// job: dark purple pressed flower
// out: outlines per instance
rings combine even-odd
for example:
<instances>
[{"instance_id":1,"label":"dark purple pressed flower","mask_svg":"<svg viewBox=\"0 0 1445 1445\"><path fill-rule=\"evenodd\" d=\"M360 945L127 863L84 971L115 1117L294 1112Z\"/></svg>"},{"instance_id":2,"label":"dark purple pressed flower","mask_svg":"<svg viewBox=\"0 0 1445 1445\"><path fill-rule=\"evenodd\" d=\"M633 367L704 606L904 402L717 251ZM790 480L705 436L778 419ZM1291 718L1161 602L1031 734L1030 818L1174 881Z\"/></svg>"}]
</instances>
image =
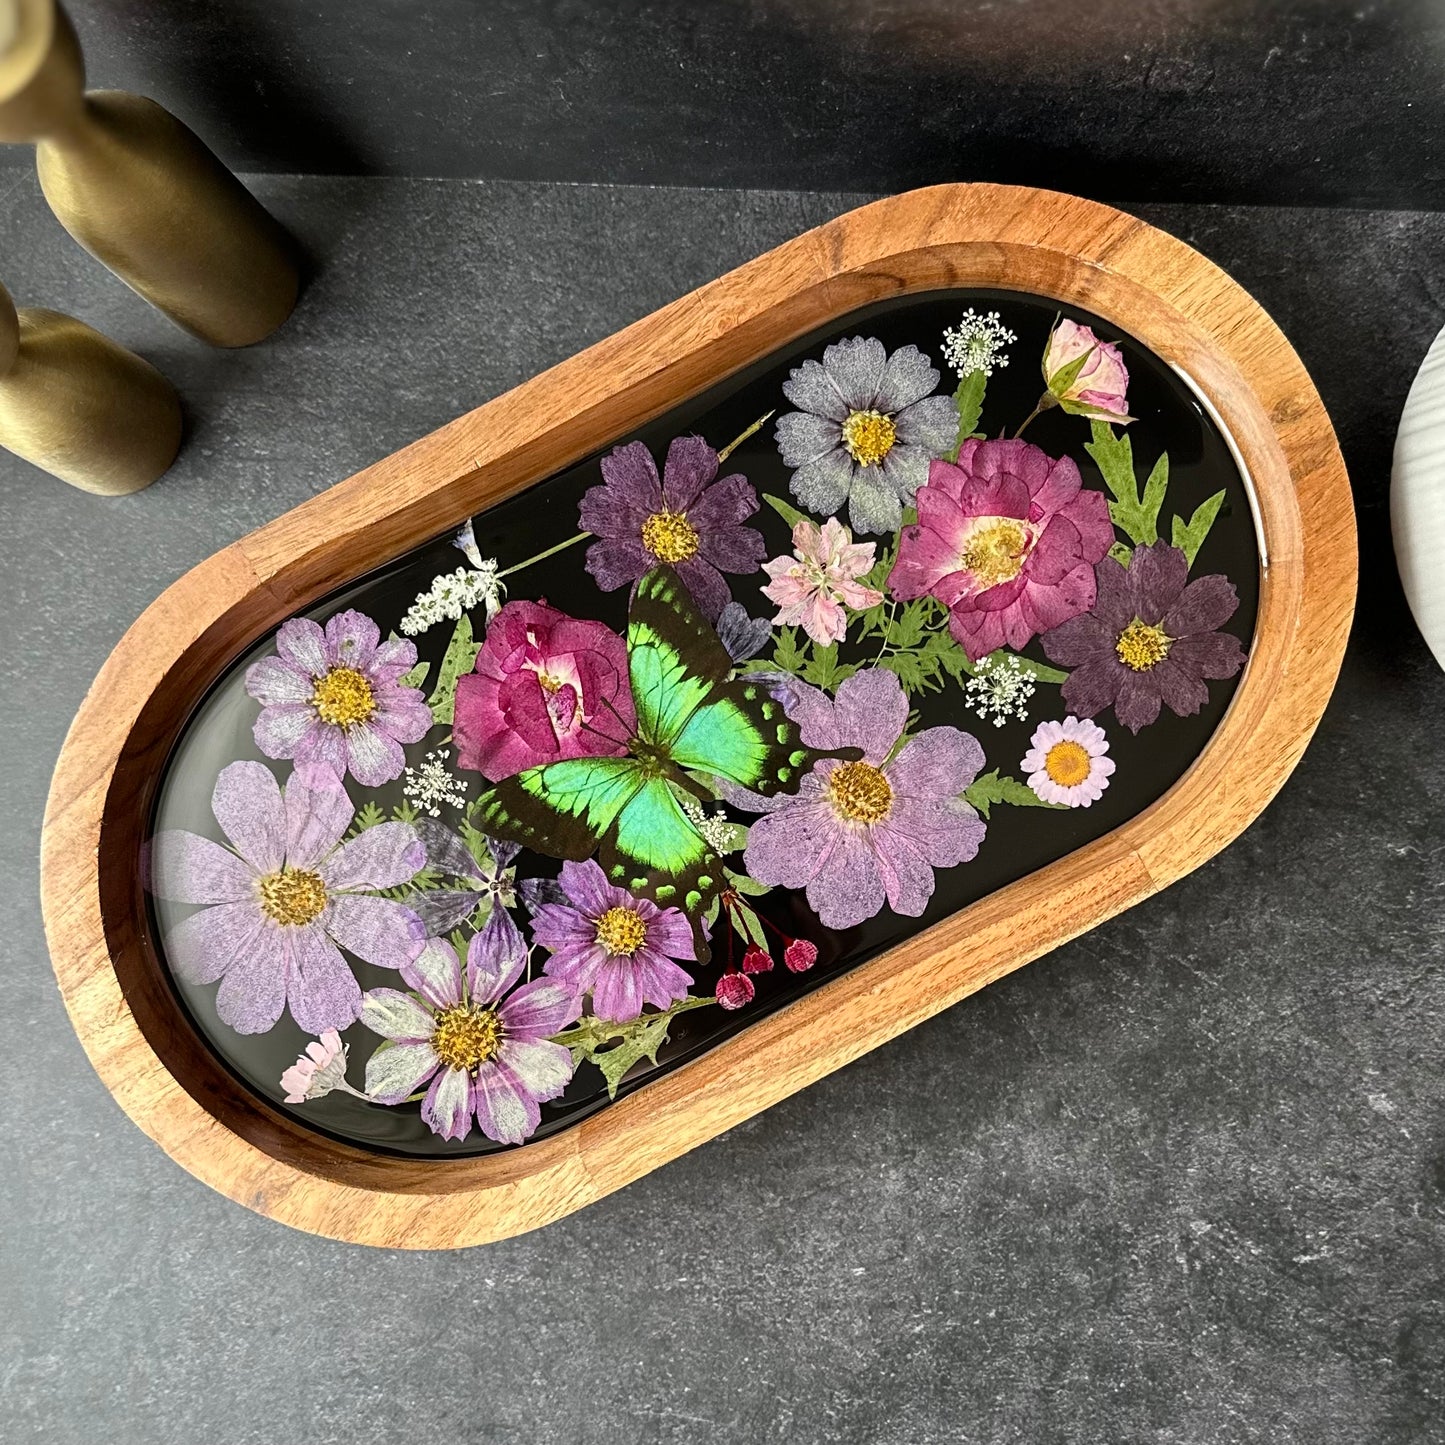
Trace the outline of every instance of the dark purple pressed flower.
<instances>
[{"instance_id":1,"label":"dark purple pressed flower","mask_svg":"<svg viewBox=\"0 0 1445 1445\"><path fill-rule=\"evenodd\" d=\"M1208 698L1205 680L1234 677L1246 659L1238 638L1218 630L1234 613L1239 603L1235 588L1223 575L1208 575L1189 582L1187 558L1182 550L1160 541L1135 548L1128 569L1107 556L1095 566L1096 602L1091 612L1072 618L1043 635L1041 644L1050 661L1073 670L1061 690L1068 709L1082 718L1095 718L1112 704L1119 721L1135 733L1156 720L1163 704L1180 717L1197 713Z\"/></svg>"},{"instance_id":2,"label":"dark purple pressed flower","mask_svg":"<svg viewBox=\"0 0 1445 1445\"><path fill-rule=\"evenodd\" d=\"M722 572L746 574L757 570L767 550L761 533L741 524L759 509L756 491L740 473L717 479L718 455L700 436L675 438L670 445L661 481L651 454L641 441L618 447L600 463L604 483L586 491L579 508L580 526L598 538L587 550L586 567L605 592L630 585L660 564L672 566L710 622L716 621L732 597Z\"/></svg>"}]
</instances>

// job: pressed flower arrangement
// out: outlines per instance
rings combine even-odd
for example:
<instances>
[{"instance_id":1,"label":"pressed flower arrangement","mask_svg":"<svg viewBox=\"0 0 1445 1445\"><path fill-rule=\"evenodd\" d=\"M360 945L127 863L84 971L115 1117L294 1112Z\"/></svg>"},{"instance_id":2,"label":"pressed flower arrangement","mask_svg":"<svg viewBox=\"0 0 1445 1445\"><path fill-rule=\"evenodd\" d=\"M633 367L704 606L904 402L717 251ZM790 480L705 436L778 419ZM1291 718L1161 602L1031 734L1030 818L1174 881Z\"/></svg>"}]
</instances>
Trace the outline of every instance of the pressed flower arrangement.
<instances>
[{"instance_id":1,"label":"pressed flower arrangement","mask_svg":"<svg viewBox=\"0 0 1445 1445\"><path fill-rule=\"evenodd\" d=\"M248 1084L316 1128L388 1151L427 1155L486 1152L553 1132L911 933L1096 838L1160 797L1197 756L1230 702L1252 635L1259 566L1248 493L1227 445L1181 380L1141 347L1095 318L1007 293L953 292L881 304L813 336L282 626L221 680L182 736L162 790L147 870L165 958L200 1029Z\"/></svg>"}]
</instances>

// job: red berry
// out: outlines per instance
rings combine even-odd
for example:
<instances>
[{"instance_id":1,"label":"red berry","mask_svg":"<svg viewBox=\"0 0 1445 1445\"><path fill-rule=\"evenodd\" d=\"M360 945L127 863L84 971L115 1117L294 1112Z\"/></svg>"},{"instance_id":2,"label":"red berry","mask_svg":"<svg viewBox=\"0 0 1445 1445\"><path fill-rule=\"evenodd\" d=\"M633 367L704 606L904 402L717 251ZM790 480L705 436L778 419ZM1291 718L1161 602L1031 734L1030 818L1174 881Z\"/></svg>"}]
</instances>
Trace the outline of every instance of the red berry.
<instances>
[{"instance_id":1,"label":"red berry","mask_svg":"<svg viewBox=\"0 0 1445 1445\"><path fill-rule=\"evenodd\" d=\"M753 999L755 992L754 984L746 975L736 972L730 972L723 975L719 980L716 987L716 997L719 1004L725 1009L736 1010L743 1007Z\"/></svg>"},{"instance_id":2,"label":"red berry","mask_svg":"<svg viewBox=\"0 0 1445 1445\"><path fill-rule=\"evenodd\" d=\"M818 948L811 942L804 939L795 939L784 949L784 963L789 970L795 973L805 971L813 966L818 956Z\"/></svg>"},{"instance_id":3,"label":"red berry","mask_svg":"<svg viewBox=\"0 0 1445 1445\"><path fill-rule=\"evenodd\" d=\"M742 971L746 974L764 973L773 969L774 963L772 956L764 949L756 945L752 945L745 952L741 961Z\"/></svg>"}]
</instances>

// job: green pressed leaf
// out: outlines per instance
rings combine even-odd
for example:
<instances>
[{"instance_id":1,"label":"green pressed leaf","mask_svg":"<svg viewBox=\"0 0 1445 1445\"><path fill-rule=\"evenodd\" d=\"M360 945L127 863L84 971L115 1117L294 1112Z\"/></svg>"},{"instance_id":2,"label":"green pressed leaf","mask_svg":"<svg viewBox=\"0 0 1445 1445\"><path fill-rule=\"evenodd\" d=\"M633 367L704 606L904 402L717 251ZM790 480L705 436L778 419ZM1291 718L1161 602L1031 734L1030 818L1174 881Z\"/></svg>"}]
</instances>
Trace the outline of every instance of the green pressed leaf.
<instances>
[{"instance_id":1,"label":"green pressed leaf","mask_svg":"<svg viewBox=\"0 0 1445 1445\"><path fill-rule=\"evenodd\" d=\"M977 370L962 379L953 397L958 414L957 440L945 459L956 463L960 449L966 441L981 434L977 430L985 396L988 375L981 370Z\"/></svg>"},{"instance_id":2,"label":"green pressed leaf","mask_svg":"<svg viewBox=\"0 0 1445 1445\"><path fill-rule=\"evenodd\" d=\"M995 665L1012 657L1016 658L1021 672L1038 682L1060 685L1067 680L1069 673L1018 654L1011 653L1006 649L999 649L982 660L978 666L982 667L984 663Z\"/></svg>"},{"instance_id":3,"label":"green pressed leaf","mask_svg":"<svg viewBox=\"0 0 1445 1445\"><path fill-rule=\"evenodd\" d=\"M1108 555L1127 569L1132 559L1132 549L1120 542L1115 542L1109 549Z\"/></svg>"},{"instance_id":4,"label":"green pressed leaf","mask_svg":"<svg viewBox=\"0 0 1445 1445\"><path fill-rule=\"evenodd\" d=\"M361 805L357 812L351 831L355 834L376 826L385 821L385 811L374 801L369 800Z\"/></svg>"},{"instance_id":5,"label":"green pressed leaf","mask_svg":"<svg viewBox=\"0 0 1445 1445\"><path fill-rule=\"evenodd\" d=\"M840 684L859 670L860 664L843 664L838 661L838 644L831 644L825 647L814 645L812 655L799 674L804 681L828 691L835 691Z\"/></svg>"},{"instance_id":6,"label":"green pressed leaf","mask_svg":"<svg viewBox=\"0 0 1445 1445\"><path fill-rule=\"evenodd\" d=\"M991 806L1001 803L1012 805L1061 809L1067 805L1050 803L1038 797L1027 784L1007 775L1002 776L997 768L980 776L963 794L964 800L974 807L985 820L989 818Z\"/></svg>"},{"instance_id":7,"label":"green pressed leaf","mask_svg":"<svg viewBox=\"0 0 1445 1445\"><path fill-rule=\"evenodd\" d=\"M671 1023L678 1014L715 1003L714 997L689 997L663 1011L647 1014L626 1023L615 1023L590 1016L552 1039L570 1050L575 1065L588 1060L597 1065L607 1083L609 1097L614 1099L624 1075L643 1058L656 1065L658 1051L666 1040Z\"/></svg>"},{"instance_id":8,"label":"green pressed leaf","mask_svg":"<svg viewBox=\"0 0 1445 1445\"><path fill-rule=\"evenodd\" d=\"M784 500L774 495L764 494L763 501L773 508L785 521L791 530L798 522L806 515Z\"/></svg>"},{"instance_id":9,"label":"green pressed leaf","mask_svg":"<svg viewBox=\"0 0 1445 1445\"><path fill-rule=\"evenodd\" d=\"M725 875L731 887L741 895L750 897L761 896L771 891L771 886L761 883L745 874L736 872L730 869L724 868Z\"/></svg>"},{"instance_id":10,"label":"green pressed leaf","mask_svg":"<svg viewBox=\"0 0 1445 1445\"><path fill-rule=\"evenodd\" d=\"M1172 521L1172 544L1183 550L1191 567L1219 512L1226 494L1222 489L1199 504L1187 525L1177 514Z\"/></svg>"},{"instance_id":11,"label":"green pressed leaf","mask_svg":"<svg viewBox=\"0 0 1445 1445\"><path fill-rule=\"evenodd\" d=\"M778 669L793 674L800 673L808 661L808 646L806 642L800 643L797 628L785 627L779 631L773 655L773 663Z\"/></svg>"},{"instance_id":12,"label":"green pressed leaf","mask_svg":"<svg viewBox=\"0 0 1445 1445\"><path fill-rule=\"evenodd\" d=\"M419 688L423 687L431 666L429 660L420 660L417 664L399 677L397 681L400 686Z\"/></svg>"},{"instance_id":13,"label":"green pressed leaf","mask_svg":"<svg viewBox=\"0 0 1445 1445\"><path fill-rule=\"evenodd\" d=\"M474 638L470 618L464 614L458 622L440 666L435 688L427 701L436 724L451 724L454 719L455 692L458 678L473 667L481 643Z\"/></svg>"},{"instance_id":14,"label":"green pressed leaf","mask_svg":"<svg viewBox=\"0 0 1445 1445\"><path fill-rule=\"evenodd\" d=\"M1137 545L1148 545L1158 540L1158 519L1168 485L1168 453L1161 455L1150 473L1141 496L1134 467L1131 441L1128 435L1116 437L1111 426L1095 418L1091 423L1093 440L1084 447L1094 459L1113 498L1109 505L1111 520Z\"/></svg>"}]
</instances>

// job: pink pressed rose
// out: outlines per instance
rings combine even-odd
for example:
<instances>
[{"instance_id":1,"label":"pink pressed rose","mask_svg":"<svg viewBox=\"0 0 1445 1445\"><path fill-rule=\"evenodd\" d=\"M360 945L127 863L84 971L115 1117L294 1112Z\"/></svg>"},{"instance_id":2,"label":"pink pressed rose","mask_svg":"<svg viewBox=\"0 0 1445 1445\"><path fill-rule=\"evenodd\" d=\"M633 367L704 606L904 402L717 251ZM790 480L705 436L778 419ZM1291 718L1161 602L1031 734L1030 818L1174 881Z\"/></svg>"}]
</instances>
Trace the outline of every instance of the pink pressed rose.
<instances>
[{"instance_id":1,"label":"pink pressed rose","mask_svg":"<svg viewBox=\"0 0 1445 1445\"><path fill-rule=\"evenodd\" d=\"M1050 335L1043 358L1042 369L1048 397L1069 413L1121 424L1133 420L1127 413L1128 372L1117 346L1100 340L1090 328L1062 318ZM1071 369L1084 357L1077 370Z\"/></svg>"},{"instance_id":2,"label":"pink pressed rose","mask_svg":"<svg viewBox=\"0 0 1445 1445\"><path fill-rule=\"evenodd\" d=\"M543 603L515 601L504 606L490 626L472 672L458 680L453 731L459 767L483 773L493 783L531 767L577 757L622 755L635 726L635 711L628 680L626 649L623 640L600 622L575 619Z\"/></svg>"},{"instance_id":3,"label":"pink pressed rose","mask_svg":"<svg viewBox=\"0 0 1445 1445\"><path fill-rule=\"evenodd\" d=\"M762 565L772 580L761 591L780 608L773 623L788 626L802 626L812 640L822 646L843 641L846 627L845 606L860 611L882 602L882 593L856 581L873 566L875 543L854 544L850 530L832 517L821 528L805 517L796 522L792 534L795 558L779 558Z\"/></svg>"},{"instance_id":4,"label":"pink pressed rose","mask_svg":"<svg viewBox=\"0 0 1445 1445\"><path fill-rule=\"evenodd\" d=\"M1021 649L1033 637L1094 606L1094 566L1113 543L1113 530L1104 494L1082 488L1078 466L1069 458L1054 459L1024 440L970 440L960 448L957 466L940 460L931 461L929 481L917 494L918 522L903 529L899 556L888 580L893 597L906 601L930 594L950 609L950 631L974 662L1003 646Z\"/></svg>"}]
</instances>

